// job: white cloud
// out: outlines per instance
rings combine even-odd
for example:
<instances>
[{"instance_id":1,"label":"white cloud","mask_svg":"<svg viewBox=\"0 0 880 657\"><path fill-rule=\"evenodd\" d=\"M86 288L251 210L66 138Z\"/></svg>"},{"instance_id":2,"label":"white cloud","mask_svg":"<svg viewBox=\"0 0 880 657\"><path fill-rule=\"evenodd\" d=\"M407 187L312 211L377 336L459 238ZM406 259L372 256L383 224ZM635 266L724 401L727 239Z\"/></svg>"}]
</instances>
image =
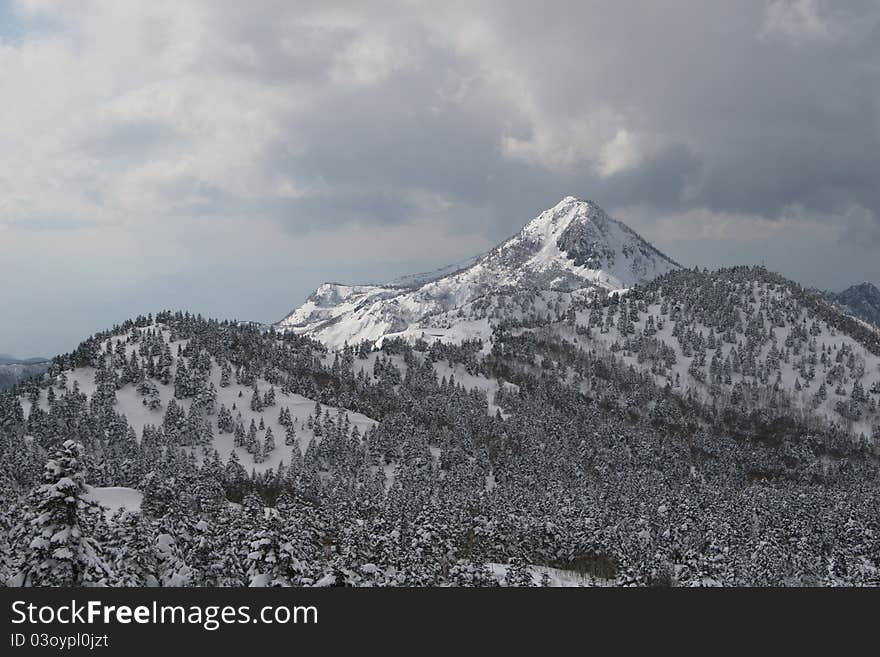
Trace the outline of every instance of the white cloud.
<instances>
[{"instance_id":1,"label":"white cloud","mask_svg":"<svg viewBox=\"0 0 880 657\"><path fill-rule=\"evenodd\" d=\"M765 9L761 32L762 36L781 36L792 39L826 39L829 35L829 28L827 23L820 15L819 9L815 0L770 0Z\"/></svg>"},{"instance_id":2,"label":"white cloud","mask_svg":"<svg viewBox=\"0 0 880 657\"><path fill-rule=\"evenodd\" d=\"M595 166L602 176L607 176L629 167L635 160L635 153L631 138L626 130L614 130L619 120L611 110L601 110L569 117L550 114L536 103L532 102L526 114L529 125L527 137L506 135L502 142L502 151L506 156L557 172L563 172L585 166Z\"/></svg>"},{"instance_id":3,"label":"white cloud","mask_svg":"<svg viewBox=\"0 0 880 657\"><path fill-rule=\"evenodd\" d=\"M607 177L630 169L643 160L643 154L636 143L636 139L627 129L619 129L613 138L604 144L600 150L597 168L600 176Z\"/></svg>"},{"instance_id":4,"label":"white cloud","mask_svg":"<svg viewBox=\"0 0 880 657\"><path fill-rule=\"evenodd\" d=\"M867 39L876 39L876 29L880 21L880 6L873 0L852 3L830 0L769 0L765 6L759 36L765 40L780 39L796 45L846 43L853 47Z\"/></svg>"}]
</instances>

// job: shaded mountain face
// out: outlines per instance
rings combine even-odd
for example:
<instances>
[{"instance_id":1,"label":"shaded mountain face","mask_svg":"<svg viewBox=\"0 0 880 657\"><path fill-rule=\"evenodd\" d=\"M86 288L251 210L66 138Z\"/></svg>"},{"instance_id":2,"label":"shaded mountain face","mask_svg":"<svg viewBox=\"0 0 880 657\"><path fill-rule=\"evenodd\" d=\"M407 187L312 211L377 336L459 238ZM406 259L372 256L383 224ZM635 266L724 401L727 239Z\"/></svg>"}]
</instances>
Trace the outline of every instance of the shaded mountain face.
<instances>
[{"instance_id":1,"label":"shaded mountain face","mask_svg":"<svg viewBox=\"0 0 880 657\"><path fill-rule=\"evenodd\" d=\"M850 314L880 328L880 289L867 281L858 285L854 285L839 293L826 293L827 298L834 303L841 305Z\"/></svg>"},{"instance_id":2,"label":"shaded mountain face","mask_svg":"<svg viewBox=\"0 0 880 657\"><path fill-rule=\"evenodd\" d=\"M491 326L504 321L512 311L511 319L520 320L529 312L548 312L560 299L585 298L599 290L612 291L626 289L681 267L619 221L612 219L595 203L569 196L525 225L521 231L485 255L431 273L403 277L384 285L346 285L328 282L319 287L306 302L277 324L278 328L310 335L335 349L364 340L375 342L389 336L429 336L441 338L487 337ZM511 298L516 297L520 310L508 308ZM529 297L525 304L531 308L523 309L522 296Z\"/></svg>"}]
</instances>

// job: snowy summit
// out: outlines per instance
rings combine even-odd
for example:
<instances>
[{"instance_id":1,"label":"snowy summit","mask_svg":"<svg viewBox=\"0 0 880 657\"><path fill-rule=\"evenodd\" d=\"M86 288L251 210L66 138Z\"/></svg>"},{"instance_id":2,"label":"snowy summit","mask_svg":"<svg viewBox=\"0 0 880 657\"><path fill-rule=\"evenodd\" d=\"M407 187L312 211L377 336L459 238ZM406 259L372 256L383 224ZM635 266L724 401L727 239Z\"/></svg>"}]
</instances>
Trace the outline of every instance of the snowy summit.
<instances>
[{"instance_id":1,"label":"snowy summit","mask_svg":"<svg viewBox=\"0 0 880 657\"><path fill-rule=\"evenodd\" d=\"M277 324L278 328L311 335L333 348L366 340L375 342L392 335L429 336L450 340L488 335L492 318L505 318L511 296L529 294L540 306L560 295L583 294L601 288L609 291L626 289L681 267L623 223L611 218L594 202L569 196L527 223L521 231L486 254L439 270L433 274L417 274L380 285L323 284L299 307Z\"/></svg>"}]
</instances>

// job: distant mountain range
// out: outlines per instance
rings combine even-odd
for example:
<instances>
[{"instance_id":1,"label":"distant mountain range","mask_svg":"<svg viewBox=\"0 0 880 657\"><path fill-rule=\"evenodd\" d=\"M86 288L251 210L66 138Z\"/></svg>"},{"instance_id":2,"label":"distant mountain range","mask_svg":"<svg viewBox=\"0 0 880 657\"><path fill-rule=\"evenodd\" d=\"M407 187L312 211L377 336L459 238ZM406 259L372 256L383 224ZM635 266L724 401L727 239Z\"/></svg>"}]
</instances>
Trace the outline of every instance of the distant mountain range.
<instances>
[{"instance_id":1,"label":"distant mountain range","mask_svg":"<svg viewBox=\"0 0 880 657\"><path fill-rule=\"evenodd\" d=\"M23 359L12 356L8 354L0 354L0 391L10 388L25 379L32 376L41 374L47 370L49 365L49 360L44 358L35 357Z\"/></svg>"},{"instance_id":2,"label":"distant mountain range","mask_svg":"<svg viewBox=\"0 0 880 657\"><path fill-rule=\"evenodd\" d=\"M0 365L9 364L33 364L47 362L49 359L42 357L20 358L5 353L0 355Z\"/></svg>"},{"instance_id":3,"label":"distant mountain range","mask_svg":"<svg viewBox=\"0 0 880 657\"><path fill-rule=\"evenodd\" d=\"M870 282L864 282L858 285L854 285L839 293L826 292L825 296L832 302L841 306L850 314L874 325L880 328L880 290Z\"/></svg>"}]
</instances>

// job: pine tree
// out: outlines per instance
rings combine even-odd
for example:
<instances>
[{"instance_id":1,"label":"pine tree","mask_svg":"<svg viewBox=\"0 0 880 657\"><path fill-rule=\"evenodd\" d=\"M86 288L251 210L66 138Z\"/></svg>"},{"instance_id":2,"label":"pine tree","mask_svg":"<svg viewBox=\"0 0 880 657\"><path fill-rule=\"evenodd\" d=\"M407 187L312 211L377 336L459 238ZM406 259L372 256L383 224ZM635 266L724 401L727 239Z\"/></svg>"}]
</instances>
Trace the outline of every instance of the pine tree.
<instances>
[{"instance_id":1,"label":"pine tree","mask_svg":"<svg viewBox=\"0 0 880 657\"><path fill-rule=\"evenodd\" d=\"M224 471L223 479L227 497L230 501L239 502L242 500L249 482L247 472L241 464L237 453L233 450L230 455Z\"/></svg>"},{"instance_id":2,"label":"pine tree","mask_svg":"<svg viewBox=\"0 0 880 657\"><path fill-rule=\"evenodd\" d=\"M260 440L256 440L254 450L252 454L255 463L261 463L265 460L267 456L265 452L264 445Z\"/></svg>"},{"instance_id":3,"label":"pine tree","mask_svg":"<svg viewBox=\"0 0 880 657\"><path fill-rule=\"evenodd\" d=\"M217 415L217 421L218 431L221 433L232 433L235 429L231 412L230 413L229 409L222 403L220 409Z\"/></svg>"},{"instance_id":4,"label":"pine tree","mask_svg":"<svg viewBox=\"0 0 880 657\"><path fill-rule=\"evenodd\" d=\"M120 510L113 518L110 537L106 549L113 564L113 576L109 583L113 587L151 587L158 586L158 559L150 528L141 514Z\"/></svg>"},{"instance_id":5,"label":"pine tree","mask_svg":"<svg viewBox=\"0 0 880 657\"><path fill-rule=\"evenodd\" d=\"M175 535L167 531L157 534L155 544L155 549L157 556L157 563L158 578L161 585L167 587L181 587L190 585L193 577L193 571L186 561L181 543Z\"/></svg>"},{"instance_id":6,"label":"pine tree","mask_svg":"<svg viewBox=\"0 0 880 657\"><path fill-rule=\"evenodd\" d=\"M292 426L293 422L291 416L290 411L288 407L282 407L279 413L279 417L278 421L281 426L288 427Z\"/></svg>"},{"instance_id":7,"label":"pine tree","mask_svg":"<svg viewBox=\"0 0 880 657\"><path fill-rule=\"evenodd\" d=\"M250 409L255 412L259 412L263 410L263 402L258 388L255 384L254 386L250 403Z\"/></svg>"},{"instance_id":8,"label":"pine tree","mask_svg":"<svg viewBox=\"0 0 880 657\"><path fill-rule=\"evenodd\" d=\"M249 551L247 555L249 586L253 587L276 586L288 586L295 583L295 579L304 569L300 561L292 554L293 548L280 523L275 519L266 521L266 526L258 531L248 543Z\"/></svg>"},{"instance_id":9,"label":"pine tree","mask_svg":"<svg viewBox=\"0 0 880 657\"><path fill-rule=\"evenodd\" d=\"M266 430L263 448L263 454L267 456L276 449L276 446L273 433L271 427L266 429Z\"/></svg>"},{"instance_id":10,"label":"pine tree","mask_svg":"<svg viewBox=\"0 0 880 657\"><path fill-rule=\"evenodd\" d=\"M42 485L37 488L33 495L34 510L20 540L20 553L23 557L21 569L15 583L26 586L78 586L105 583L110 573L101 544L96 540L97 527L103 520L103 511L97 503L88 499L82 464L84 453L82 444L68 439L45 465Z\"/></svg>"},{"instance_id":11,"label":"pine tree","mask_svg":"<svg viewBox=\"0 0 880 657\"><path fill-rule=\"evenodd\" d=\"M150 380L145 379L137 385L137 392L143 396L142 404L151 410L157 410L161 405L161 401L159 395L159 391L155 383Z\"/></svg>"},{"instance_id":12,"label":"pine tree","mask_svg":"<svg viewBox=\"0 0 880 657\"><path fill-rule=\"evenodd\" d=\"M242 504L245 513L250 519L264 518L264 505L262 499L252 490L245 494Z\"/></svg>"},{"instance_id":13,"label":"pine tree","mask_svg":"<svg viewBox=\"0 0 880 657\"><path fill-rule=\"evenodd\" d=\"M246 436L243 425L240 421L235 423L234 433L234 437L233 442L236 447L241 447L245 446L246 442Z\"/></svg>"},{"instance_id":14,"label":"pine tree","mask_svg":"<svg viewBox=\"0 0 880 657\"><path fill-rule=\"evenodd\" d=\"M257 441L257 428L255 422L251 419L250 427L249 427L245 441L245 449L254 456L259 452L259 445Z\"/></svg>"},{"instance_id":15,"label":"pine tree","mask_svg":"<svg viewBox=\"0 0 880 657\"><path fill-rule=\"evenodd\" d=\"M505 578L507 586L518 587L530 587L534 586L534 581L526 563L521 557L515 557L510 560Z\"/></svg>"},{"instance_id":16,"label":"pine tree","mask_svg":"<svg viewBox=\"0 0 880 657\"><path fill-rule=\"evenodd\" d=\"M298 444L297 434L295 426L291 423L292 424L287 425L285 433L285 445L290 446Z\"/></svg>"}]
</instances>

